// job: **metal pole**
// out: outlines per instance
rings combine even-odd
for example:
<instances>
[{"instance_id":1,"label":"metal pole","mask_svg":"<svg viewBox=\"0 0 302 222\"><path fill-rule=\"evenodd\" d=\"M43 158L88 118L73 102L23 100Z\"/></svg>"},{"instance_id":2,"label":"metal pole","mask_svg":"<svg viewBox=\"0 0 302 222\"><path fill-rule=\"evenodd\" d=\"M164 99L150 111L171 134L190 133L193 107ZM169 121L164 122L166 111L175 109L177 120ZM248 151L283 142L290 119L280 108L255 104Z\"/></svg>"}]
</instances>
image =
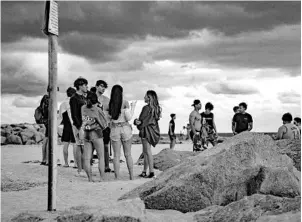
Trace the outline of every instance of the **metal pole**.
<instances>
[{"instance_id":1,"label":"metal pole","mask_svg":"<svg viewBox=\"0 0 302 222\"><path fill-rule=\"evenodd\" d=\"M48 211L56 211L56 197L57 175L56 151L57 139L57 51L58 47L57 36L49 33L48 37L48 41L49 69L49 83L48 87L50 99L49 104L49 126L48 124L49 130L49 141L48 143L49 147L49 152L48 181Z\"/></svg>"}]
</instances>

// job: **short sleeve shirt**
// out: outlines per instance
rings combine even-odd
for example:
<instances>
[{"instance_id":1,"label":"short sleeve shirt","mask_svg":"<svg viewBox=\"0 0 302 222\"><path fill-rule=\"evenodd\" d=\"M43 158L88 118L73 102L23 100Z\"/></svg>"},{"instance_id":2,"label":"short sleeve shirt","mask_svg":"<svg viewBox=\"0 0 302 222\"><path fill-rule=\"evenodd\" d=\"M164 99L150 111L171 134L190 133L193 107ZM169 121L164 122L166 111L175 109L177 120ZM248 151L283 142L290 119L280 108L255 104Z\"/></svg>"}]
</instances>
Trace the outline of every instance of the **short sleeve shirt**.
<instances>
[{"instance_id":1,"label":"short sleeve shirt","mask_svg":"<svg viewBox=\"0 0 302 222\"><path fill-rule=\"evenodd\" d=\"M244 131L248 130L248 124L253 122L252 116L250 114L246 113L242 114L243 113L236 113L233 118L233 122L237 123L236 124L236 127L235 132L240 133Z\"/></svg>"}]
</instances>

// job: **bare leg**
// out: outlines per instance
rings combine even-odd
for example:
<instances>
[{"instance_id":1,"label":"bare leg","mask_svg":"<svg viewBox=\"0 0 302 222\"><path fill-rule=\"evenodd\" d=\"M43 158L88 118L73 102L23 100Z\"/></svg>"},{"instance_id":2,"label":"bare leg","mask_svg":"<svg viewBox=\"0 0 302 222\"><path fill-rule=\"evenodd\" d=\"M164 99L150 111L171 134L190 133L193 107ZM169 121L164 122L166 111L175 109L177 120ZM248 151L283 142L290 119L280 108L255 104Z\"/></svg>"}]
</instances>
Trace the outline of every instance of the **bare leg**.
<instances>
[{"instance_id":1,"label":"bare leg","mask_svg":"<svg viewBox=\"0 0 302 222\"><path fill-rule=\"evenodd\" d=\"M82 165L83 161L81 160L83 160L82 156L83 158L82 151L82 145L77 145L76 154L77 152L76 156L77 154L77 160L78 172L79 174L82 170Z\"/></svg>"},{"instance_id":2,"label":"bare leg","mask_svg":"<svg viewBox=\"0 0 302 222\"><path fill-rule=\"evenodd\" d=\"M91 142L89 142L85 141L84 143L85 147L84 152L84 161L83 163L84 169L88 177L88 181L91 182L93 182L92 178L91 163L90 161L91 159L93 147Z\"/></svg>"},{"instance_id":3,"label":"bare leg","mask_svg":"<svg viewBox=\"0 0 302 222\"><path fill-rule=\"evenodd\" d=\"M104 154L104 145L103 140L101 137L100 139L96 139L93 141L93 145L96 150L98 157L98 166L101 180L104 180L105 178L105 171Z\"/></svg>"},{"instance_id":4,"label":"bare leg","mask_svg":"<svg viewBox=\"0 0 302 222\"><path fill-rule=\"evenodd\" d=\"M147 172L149 166L147 154L147 148L145 143L147 142L146 139L142 139L143 152L144 156L144 163L143 172Z\"/></svg>"},{"instance_id":5,"label":"bare leg","mask_svg":"<svg viewBox=\"0 0 302 222\"><path fill-rule=\"evenodd\" d=\"M48 137L46 137L43 139L42 150L42 162L44 163L48 163L47 151L48 143Z\"/></svg>"},{"instance_id":6,"label":"bare leg","mask_svg":"<svg viewBox=\"0 0 302 222\"><path fill-rule=\"evenodd\" d=\"M170 141L170 149L174 149L176 143L176 139L174 139Z\"/></svg>"},{"instance_id":7,"label":"bare leg","mask_svg":"<svg viewBox=\"0 0 302 222\"><path fill-rule=\"evenodd\" d=\"M77 163L78 162L77 159L77 152L76 154L77 150L77 145L75 144L73 144L73 152L74 162L74 166L77 167L78 166Z\"/></svg>"},{"instance_id":8,"label":"bare leg","mask_svg":"<svg viewBox=\"0 0 302 222\"><path fill-rule=\"evenodd\" d=\"M130 139L129 140L124 142L123 140L122 144L123 144L124 155L126 159L127 167L129 172L130 178L130 180L133 180L133 160L131 154L131 148L132 142L132 138Z\"/></svg>"},{"instance_id":9,"label":"bare leg","mask_svg":"<svg viewBox=\"0 0 302 222\"><path fill-rule=\"evenodd\" d=\"M145 158L148 163L149 169L149 173L150 173L154 172L153 159L151 148L151 146L146 139L141 140L143 141L144 150L144 154L146 154ZM146 169L144 166L144 170ZM145 162L145 161L144 159L144 164Z\"/></svg>"},{"instance_id":10,"label":"bare leg","mask_svg":"<svg viewBox=\"0 0 302 222\"><path fill-rule=\"evenodd\" d=\"M67 142L63 142L63 153L65 165L66 167L68 164L68 151L69 143Z\"/></svg>"},{"instance_id":11,"label":"bare leg","mask_svg":"<svg viewBox=\"0 0 302 222\"><path fill-rule=\"evenodd\" d=\"M112 141L112 145L114 153L114 158L113 162L114 168L115 178L118 179L119 179L119 173L120 165L120 161L121 145L121 141Z\"/></svg>"}]
</instances>

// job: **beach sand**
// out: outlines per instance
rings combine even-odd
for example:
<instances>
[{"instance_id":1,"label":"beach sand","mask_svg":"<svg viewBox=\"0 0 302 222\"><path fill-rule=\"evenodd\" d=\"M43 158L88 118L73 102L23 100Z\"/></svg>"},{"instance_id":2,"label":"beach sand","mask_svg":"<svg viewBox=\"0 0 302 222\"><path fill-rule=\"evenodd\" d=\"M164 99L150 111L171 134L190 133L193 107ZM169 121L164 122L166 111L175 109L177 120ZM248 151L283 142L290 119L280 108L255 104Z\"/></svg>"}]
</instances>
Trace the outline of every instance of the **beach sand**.
<instances>
[{"instance_id":1,"label":"beach sand","mask_svg":"<svg viewBox=\"0 0 302 222\"><path fill-rule=\"evenodd\" d=\"M48 189L47 185L48 167L39 165L41 163L21 163L27 161L41 160L41 146L37 145L24 146L8 145L1 147L1 177L2 191L5 187L6 192L1 191L1 217L2 221L8 221L15 216L24 211L47 211L47 195ZM60 211L77 206L108 206L116 204L118 198L127 192L140 185L152 179L139 178L137 175L142 172L142 166L134 165L134 170L135 180L130 181L126 165L126 163L121 163L120 176L121 174L121 180L115 182L113 173L107 174L107 181L103 182L89 183L86 177L76 177L76 169L70 167L68 168L58 167L57 186L57 202L56 209ZM141 153L142 145L132 145L132 156L135 163ZM192 151L192 145L189 141L184 144L177 144L174 150L183 150ZM161 150L170 146L167 144L161 144L152 150L154 155ZM97 164L94 164L93 169L94 179L99 179ZM59 156L62 164L63 162L62 146L58 146ZM69 148L69 159L72 159L72 145ZM161 171L154 171L158 175ZM21 189L31 187L25 191ZM112 170L114 165L110 164ZM161 214L164 212L157 212Z\"/></svg>"}]
</instances>

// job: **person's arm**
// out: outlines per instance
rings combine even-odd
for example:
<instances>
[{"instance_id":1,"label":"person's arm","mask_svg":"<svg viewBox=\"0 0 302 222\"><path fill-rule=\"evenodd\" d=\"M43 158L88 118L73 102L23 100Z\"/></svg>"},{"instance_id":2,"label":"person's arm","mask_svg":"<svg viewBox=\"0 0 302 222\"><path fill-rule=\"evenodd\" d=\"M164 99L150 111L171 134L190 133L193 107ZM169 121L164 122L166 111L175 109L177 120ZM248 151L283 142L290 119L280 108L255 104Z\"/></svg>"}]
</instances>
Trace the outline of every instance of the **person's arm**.
<instances>
[{"instance_id":1,"label":"person's arm","mask_svg":"<svg viewBox=\"0 0 302 222\"><path fill-rule=\"evenodd\" d=\"M283 138L284 130L284 126L281 126L278 130L278 132L275 138L277 140L279 140Z\"/></svg>"},{"instance_id":2,"label":"person's arm","mask_svg":"<svg viewBox=\"0 0 302 222\"><path fill-rule=\"evenodd\" d=\"M170 135L173 136L173 134L174 134L172 130L172 125L174 124L170 123L169 126L170 131Z\"/></svg>"},{"instance_id":3,"label":"person's arm","mask_svg":"<svg viewBox=\"0 0 302 222\"><path fill-rule=\"evenodd\" d=\"M216 134L217 134L217 130L216 125L214 119L214 113L213 116L213 127L214 129Z\"/></svg>"},{"instance_id":4,"label":"person's arm","mask_svg":"<svg viewBox=\"0 0 302 222\"><path fill-rule=\"evenodd\" d=\"M194 126L195 116L192 112L189 117L189 121L191 128L191 130L195 135L196 131Z\"/></svg>"},{"instance_id":5,"label":"person's arm","mask_svg":"<svg viewBox=\"0 0 302 222\"><path fill-rule=\"evenodd\" d=\"M235 119L236 115L236 113L233 117L232 122L232 131L234 135L238 134L235 132L237 124L236 121L236 117Z\"/></svg>"},{"instance_id":6,"label":"person's arm","mask_svg":"<svg viewBox=\"0 0 302 222\"><path fill-rule=\"evenodd\" d=\"M60 126L62 122L63 118L62 114L63 112L63 107L64 103L63 102L60 106L59 111L59 113L57 121L57 126Z\"/></svg>"},{"instance_id":7,"label":"person's arm","mask_svg":"<svg viewBox=\"0 0 302 222\"><path fill-rule=\"evenodd\" d=\"M80 116L78 104L75 98L73 96L70 100L70 102L71 116L73 121L73 125L78 129L80 129L81 125L81 120L79 119L79 115ZM80 119L81 118L83 117L80 117Z\"/></svg>"},{"instance_id":8,"label":"person's arm","mask_svg":"<svg viewBox=\"0 0 302 222\"><path fill-rule=\"evenodd\" d=\"M253 119L251 115L249 115L249 117L248 130L246 131L251 131L253 128Z\"/></svg>"},{"instance_id":9,"label":"person's arm","mask_svg":"<svg viewBox=\"0 0 302 222\"><path fill-rule=\"evenodd\" d=\"M126 121L130 121L132 118L133 117L136 104L136 102L132 103L131 104L130 109L126 109L125 111L125 115ZM129 107L129 103L127 102L128 103L128 107Z\"/></svg>"}]
</instances>

